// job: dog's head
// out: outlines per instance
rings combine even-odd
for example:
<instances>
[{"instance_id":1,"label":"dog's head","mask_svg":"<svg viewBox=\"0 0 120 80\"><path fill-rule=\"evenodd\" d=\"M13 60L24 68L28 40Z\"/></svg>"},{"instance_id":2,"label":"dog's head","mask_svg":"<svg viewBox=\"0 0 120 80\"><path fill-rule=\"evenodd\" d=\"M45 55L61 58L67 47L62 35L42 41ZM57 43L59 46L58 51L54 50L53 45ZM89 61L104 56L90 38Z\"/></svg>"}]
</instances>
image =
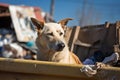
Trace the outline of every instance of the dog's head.
<instances>
[{"instance_id":1,"label":"dog's head","mask_svg":"<svg viewBox=\"0 0 120 80\"><path fill-rule=\"evenodd\" d=\"M65 26L69 20L73 20L71 18L67 18L62 20L57 23L51 23L53 22L49 23L41 22L35 19L36 18L31 18L32 23L36 26L37 30L38 36L36 40L36 44L38 47L39 49L39 45L42 47L46 48L46 50L51 50L56 52L57 51L62 51L66 45L66 43L64 39L64 32Z\"/></svg>"}]
</instances>

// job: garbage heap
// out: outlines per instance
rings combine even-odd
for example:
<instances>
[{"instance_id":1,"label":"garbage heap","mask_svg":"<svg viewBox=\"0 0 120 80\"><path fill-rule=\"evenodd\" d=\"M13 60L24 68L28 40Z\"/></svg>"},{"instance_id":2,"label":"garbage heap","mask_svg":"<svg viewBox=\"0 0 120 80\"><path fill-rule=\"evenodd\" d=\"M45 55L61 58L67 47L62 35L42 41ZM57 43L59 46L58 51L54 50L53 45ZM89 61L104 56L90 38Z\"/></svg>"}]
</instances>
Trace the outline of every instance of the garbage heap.
<instances>
[{"instance_id":1,"label":"garbage heap","mask_svg":"<svg viewBox=\"0 0 120 80\"><path fill-rule=\"evenodd\" d=\"M30 59L35 60L36 58L37 51L37 47L35 45L35 41L37 34L36 36L35 26L31 23L30 18L31 17L37 18L39 20L44 21L45 19L50 20L48 17L50 16L47 16L47 19L44 11L43 13L39 7L17 6L13 5L12 5L0 3L0 57L9 58Z\"/></svg>"}]
</instances>

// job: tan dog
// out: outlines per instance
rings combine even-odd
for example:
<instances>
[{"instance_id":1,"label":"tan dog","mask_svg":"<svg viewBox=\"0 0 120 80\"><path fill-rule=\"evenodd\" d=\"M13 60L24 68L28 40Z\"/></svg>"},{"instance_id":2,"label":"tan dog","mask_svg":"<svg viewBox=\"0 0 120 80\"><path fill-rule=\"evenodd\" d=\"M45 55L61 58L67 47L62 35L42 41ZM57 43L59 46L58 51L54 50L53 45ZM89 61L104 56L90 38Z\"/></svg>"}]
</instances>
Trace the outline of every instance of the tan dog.
<instances>
[{"instance_id":1,"label":"tan dog","mask_svg":"<svg viewBox=\"0 0 120 80\"><path fill-rule=\"evenodd\" d=\"M72 64L82 64L77 56L69 51L67 44L64 38L64 33L65 25L67 24L68 20L72 20L73 19L69 18L59 21L61 22L55 23L47 23L41 22L35 19L36 18L31 18L32 23L37 27L38 36L36 40L36 44L38 48L38 52L40 53L37 54L37 58L38 60L47 61L58 62Z\"/></svg>"}]
</instances>

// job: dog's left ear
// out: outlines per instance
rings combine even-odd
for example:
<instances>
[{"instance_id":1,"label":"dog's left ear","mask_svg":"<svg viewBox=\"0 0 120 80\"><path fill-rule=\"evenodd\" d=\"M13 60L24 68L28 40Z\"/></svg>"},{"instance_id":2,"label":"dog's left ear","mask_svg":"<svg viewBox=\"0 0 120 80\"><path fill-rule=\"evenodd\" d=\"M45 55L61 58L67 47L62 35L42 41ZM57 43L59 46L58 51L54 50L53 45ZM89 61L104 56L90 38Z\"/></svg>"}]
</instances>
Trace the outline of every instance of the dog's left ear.
<instances>
[{"instance_id":1,"label":"dog's left ear","mask_svg":"<svg viewBox=\"0 0 120 80\"><path fill-rule=\"evenodd\" d=\"M33 18L31 18L32 23L36 26L37 30L42 30L44 26L44 22L38 21L37 19Z\"/></svg>"},{"instance_id":2,"label":"dog's left ear","mask_svg":"<svg viewBox=\"0 0 120 80\"><path fill-rule=\"evenodd\" d=\"M58 23L61 24L62 28L65 29L65 24L66 26L69 20L74 20L71 18L66 18L64 19L59 21Z\"/></svg>"}]
</instances>

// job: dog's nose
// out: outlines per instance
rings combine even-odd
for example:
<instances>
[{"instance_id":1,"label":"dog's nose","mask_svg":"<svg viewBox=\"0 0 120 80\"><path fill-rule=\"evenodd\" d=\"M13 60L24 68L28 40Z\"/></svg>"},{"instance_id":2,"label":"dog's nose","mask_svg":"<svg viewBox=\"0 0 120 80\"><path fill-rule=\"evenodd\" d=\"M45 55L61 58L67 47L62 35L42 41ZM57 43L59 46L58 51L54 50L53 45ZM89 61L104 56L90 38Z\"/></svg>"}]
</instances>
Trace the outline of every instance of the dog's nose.
<instances>
[{"instance_id":1,"label":"dog's nose","mask_svg":"<svg viewBox=\"0 0 120 80\"><path fill-rule=\"evenodd\" d=\"M56 46L58 46L58 51L62 51L65 46L65 44L64 43L60 43Z\"/></svg>"}]
</instances>

